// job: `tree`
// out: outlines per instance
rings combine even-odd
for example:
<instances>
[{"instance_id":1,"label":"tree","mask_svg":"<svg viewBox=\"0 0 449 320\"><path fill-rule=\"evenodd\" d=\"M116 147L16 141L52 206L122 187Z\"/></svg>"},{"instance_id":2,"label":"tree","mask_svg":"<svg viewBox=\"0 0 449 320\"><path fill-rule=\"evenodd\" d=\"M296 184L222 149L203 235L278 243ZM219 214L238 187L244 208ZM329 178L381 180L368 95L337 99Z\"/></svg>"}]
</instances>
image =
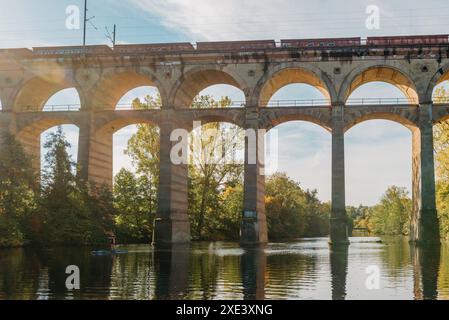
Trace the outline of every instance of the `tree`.
<instances>
[{"instance_id":1,"label":"tree","mask_svg":"<svg viewBox=\"0 0 449 320\"><path fill-rule=\"evenodd\" d=\"M42 190L37 214L42 224L42 228L35 239L46 245L59 245L63 244L76 245L86 245L106 242L108 232L107 228L111 226L110 219L113 213L109 202L111 198L104 189L91 185L84 184L76 179L75 172L75 164L71 159L67 151L70 146L66 139L61 127L56 132L50 134L43 147L47 150L45 157L45 164L42 177Z\"/></svg>"},{"instance_id":2,"label":"tree","mask_svg":"<svg viewBox=\"0 0 449 320\"><path fill-rule=\"evenodd\" d=\"M4 142L0 151L0 247L11 247L25 245L28 241L26 233L27 227L32 221L29 221L36 207L36 193L37 189L36 184L36 175L32 167L31 159L25 153L20 143L11 135L8 134L4 138Z\"/></svg>"},{"instance_id":3,"label":"tree","mask_svg":"<svg viewBox=\"0 0 449 320\"><path fill-rule=\"evenodd\" d=\"M436 186L437 194L437 205L440 222L441 233L442 237L448 239L449 237L449 158L449 121L447 120L435 125L434 134L434 143L436 154L437 182ZM441 103L449 103L449 91L442 86L435 91L434 100Z\"/></svg>"},{"instance_id":4,"label":"tree","mask_svg":"<svg viewBox=\"0 0 449 320\"><path fill-rule=\"evenodd\" d=\"M205 228L208 235L214 231L207 227L213 226L213 222L220 214L220 208L219 203L221 194L227 186L236 186L243 178L243 163L239 161L239 151L243 155L244 143L244 134L243 130L234 125L229 125L218 123L209 123L193 131L190 137L190 151L189 180L190 178L189 198L193 204L190 208L189 212L194 229L194 238L203 239ZM229 98L223 98L219 101L216 101L209 96L200 96L194 100L192 108L225 108L230 106L232 102Z\"/></svg>"},{"instance_id":5,"label":"tree","mask_svg":"<svg viewBox=\"0 0 449 320\"><path fill-rule=\"evenodd\" d=\"M329 212L330 208L328 204L324 204L319 201L316 196L316 191L304 191L299 184L291 179L284 173L277 173L266 179L266 211L268 227L268 234L270 239L292 239L304 237L316 237L328 235L329 231Z\"/></svg>"},{"instance_id":6,"label":"tree","mask_svg":"<svg viewBox=\"0 0 449 320\"><path fill-rule=\"evenodd\" d=\"M412 201L408 196L408 192L403 188L391 186L382 197L380 203L372 208L371 217L370 217L374 234L387 235L409 235L409 230L410 220L412 209Z\"/></svg>"},{"instance_id":7,"label":"tree","mask_svg":"<svg viewBox=\"0 0 449 320\"><path fill-rule=\"evenodd\" d=\"M117 213L115 219L119 241L139 243L140 242L149 243L152 237L153 227L152 227L155 216L155 208L153 208L155 201L152 197L153 192L152 190L153 186L147 175L136 176L131 172L123 168L115 177L114 190L114 203Z\"/></svg>"}]
</instances>

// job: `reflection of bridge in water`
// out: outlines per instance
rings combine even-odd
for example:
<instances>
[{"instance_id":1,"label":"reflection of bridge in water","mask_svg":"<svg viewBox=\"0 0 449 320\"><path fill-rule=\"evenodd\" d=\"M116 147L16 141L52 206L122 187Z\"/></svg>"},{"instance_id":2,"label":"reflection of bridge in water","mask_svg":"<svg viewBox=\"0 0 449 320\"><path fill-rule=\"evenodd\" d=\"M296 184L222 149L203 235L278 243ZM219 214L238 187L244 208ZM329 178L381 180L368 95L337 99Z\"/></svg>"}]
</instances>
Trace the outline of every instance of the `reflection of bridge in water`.
<instances>
[{"instance_id":1,"label":"reflection of bridge in water","mask_svg":"<svg viewBox=\"0 0 449 320\"><path fill-rule=\"evenodd\" d=\"M172 252L166 251L162 253L156 253L155 261L163 261L163 264L157 263L158 281L155 291L156 298L167 299L189 298L189 280L190 270L189 266L191 258L190 254L179 254L183 250ZM438 280L440 273L440 248L432 248L428 249L414 246L410 246L410 252L413 269L413 296L415 300L434 300L438 298ZM266 296L266 287L269 281L267 273L267 256L263 248L252 248L246 249L241 258L241 266L242 298L246 300L265 300ZM331 285L331 293L330 297L334 300L343 300L347 298L348 291L349 249L347 245L334 246L329 253ZM366 290L366 293L370 291L365 285L366 274L356 276L362 281L355 283L356 287L352 289L358 292ZM285 289L289 286L289 282L284 282ZM384 289L381 281L380 293ZM382 296L374 295L381 300Z\"/></svg>"},{"instance_id":2,"label":"reflection of bridge in water","mask_svg":"<svg viewBox=\"0 0 449 320\"><path fill-rule=\"evenodd\" d=\"M69 47L0 50L0 96L3 111L0 115L0 135L10 132L22 142L27 152L33 156L35 168L40 167L40 136L43 131L56 125L73 124L79 127L78 158L81 179L112 185L112 137L115 132L128 125L142 123L149 123L159 126L161 139L158 208L154 240L157 245L190 242L190 228L187 213L187 165L174 165L170 159L170 151L174 143L169 137L176 127L191 130L193 121L233 123L244 129L268 130L285 122L299 120L312 122L326 129L332 136L332 184L331 243L347 243L347 216L345 206L345 180L344 135L352 127L364 121L375 119L385 119L399 123L410 129L413 135L413 210L411 240L417 242L439 242L439 232L435 200L435 184L432 125L449 118L449 106L432 100L434 88L449 77L448 37L434 37L409 37L381 39L374 38L362 43L359 38L324 42L287 41L279 47L272 41L201 43L195 48L189 44L116 46L113 50L107 46ZM244 178L244 209L241 232L242 243L266 243L267 237L264 198L263 154L264 142L258 141L254 151L258 161L254 164L246 162ZM226 84L242 89L246 100L234 107L223 109L188 109L193 100L203 89L215 84ZM162 108L157 110L126 110L116 107L121 97L127 92L139 86L156 86L161 97ZM393 101L364 99L350 100L351 94L363 84L380 81L394 85L402 91L405 98ZM274 94L283 87L293 83L307 84L319 89L326 101L270 101ZM80 98L80 107L53 106L49 112L43 112L44 105L53 94L65 88L76 88ZM246 142L246 153L248 158L249 148Z\"/></svg>"},{"instance_id":3,"label":"reflection of bridge in water","mask_svg":"<svg viewBox=\"0 0 449 320\"><path fill-rule=\"evenodd\" d=\"M336 299L446 299L449 295L448 248L432 250L411 246L405 241L382 245L371 242L354 240L353 246L333 246L329 252L325 238L291 244L272 244L261 247L239 248L238 244L194 244L190 246L175 246L168 250L152 250L147 246L128 246L129 253L125 255L96 257L91 255L89 248L57 248L50 251L22 249L10 250L0 260L0 299L137 299L141 300L156 299L187 299L191 300L230 299ZM81 290L71 291L66 288L66 266L76 264L81 270ZM380 266L380 290L369 290L365 283L369 276L364 269L373 265Z\"/></svg>"}]
</instances>

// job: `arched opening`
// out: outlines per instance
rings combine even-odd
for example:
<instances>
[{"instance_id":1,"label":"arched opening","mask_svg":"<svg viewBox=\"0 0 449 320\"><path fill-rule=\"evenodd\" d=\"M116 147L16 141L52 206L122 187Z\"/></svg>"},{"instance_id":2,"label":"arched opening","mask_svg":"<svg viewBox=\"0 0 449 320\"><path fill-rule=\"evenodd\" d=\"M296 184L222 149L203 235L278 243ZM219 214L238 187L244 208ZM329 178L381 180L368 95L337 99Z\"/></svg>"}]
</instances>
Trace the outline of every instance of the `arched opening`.
<instances>
[{"instance_id":1,"label":"arched opening","mask_svg":"<svg viewBox=\"0 0 449 320\"><path fill-rule=\"evenodd\" d=\"M186 75L176 90L173 101L175 108L182 108L197 107L198 100L195 98L203 96L206 94L210 94L214 101L218 101L222 98L231 95L233 96L228 98L239 99L234 103L232 100L224 105L217 103L215 107L242 107L246 102L244 91L245 91L245 86L242 81L238 80L234 76L227 72L219 70L201 70L203 71L192 72ZM236 91L240 89L240 93Z\"/></svg>"},{"instance_id":2,"label":"arched opening","mask_svg":"<svg viewBox=\"0 0 449 320\"><path fill-rule=\"evenodd\" d=\"M192 107L201 108L212 108L235 107L245 107L245 95L243 91L234 86L223 84L218 84L207 87L200 92L194 99ZM204 99L207 97L208 99Z\"/></svg>"},{"instance_id":3,"label":"arched opening","mask_svg":"<svg viewBox=\"0 0 449 320\"><path fill-rule=\"evenodd\" d=\"M234 124L226 122L210 122L204 121L193 129L189 135L188 176L188 208L192 238L198 240L229 240L238 241L239 237L241 221L241 215L243 211L243 188L245 136L244 130Z\"/></svg>"},{"instance_id":4,"label":"arched opening","mask_svg":"<svg viewBox=\"0 0 449 320\"><path fill-rule=\"evenodd\" d=\"M434 127L434 138L435 160L436 199L437 209L440 220L441 229L443 230L443 237L448 236L449 216L448 196L449 184L449 117L444 109L449 103L449 70L440 78L433 91L433 102L436 106L433 108L438 112L442 112L439 116L438 122Z\"/></svg>"},{"instance_id":5,"label":"arched opening","mask_svg":"<svg viewBox=\"0 0 449 320\"><path fill-rule=\"evenodd\" d=\"M267 133L265 150L266 176L265 184L266 194L266 201L265 205L267 218L269 237L271 241L279 239L296 239L306 237L326 237L329 233L330 208L329 204L331 193L331 136L326 129L316 124L304 121L293 121L283 123L281 122Z\"/></svg>"},{"instance_id":6,"label":"arched opening","mask_svg":"<svg viewBox=\"0 0 449 320\"><path fill-rule=\"evenodd\" d=\"M46 157L50 151L46 146L46 142L49 141L51 135L56 134L59 128L61 128L63 135L65 139L68 144L67 151L70 158L74 164L72 173L76 176L76 166L78 159L78 150L79 132L79 128L75 125L67 124L52 127L41 133L40 153L41 153L40 161L41 175L43 174L45 168L49 166Z\"/></svg>"},{"instance_id":7,"label":"arched opening","mask_svg":"<svg viewBox=\"0 0 449 320\"><path fill-rule=\"evenodd\" d=\"M49 99L60 91L66 89L73 88L74 86L68 76L61 70L56 69L52 73L34 77L26 82L18 93L15 100L14 110L18 112L37 112L42 110Z\"/></svg>"},{"instance_id":8,"label":"arched opening","mask_svg":"<svg viewBox=\"0 0 449 320\"><path fill-rule=\"evenodd\" d=\"M53 119L46 119L37 121L19 131L17 135L17 138L21 143L25 151L31 158L33 167L36 173L42 174L42 169L46 167L47 163L44 156L47 154L47 150L44 146L51 133L55 133L60 126L67 141L70 145L68 152L75 164L77 160L78 140L79 130L77 126L72 124L68 119L61 119L55 118Z\"/></svg>"},{"instance_id":9,"label":"arched opening","mask_svg":"<svg viewBox=\"0 0 449 320\"><path fill-rule=\"evenodd\" d=\"M345 90L344 100L349 104L357 104L355 105L366 104L418 104L419 100L416 88L412 81L406 76L398 70L390 67L372 67L358 74L350 83ZM402 94L395 93L379 82L391 85L398 89ZM365 89L367 84L370 84L374 90L372 91L368 91L356 90L363 86ZM387 97L387 93L393 95Z\"/></svg>"},{"instance_id":10,"label":"arched opening","mask_svg":"<svg viewBox=\"0 0 449 320\"><path fill-rule=\"evenodd\" d=\"M158 89L153 86L141 86L133 89L124 94L118 102L116 106L116 110L132 110L145 108L155 109L159 109L162 107L162 103L161 96Z\"/></svg>"},{"instance_id":11,"label":"arched opening","mask_svg":"<svg viewBox=\"0 0 449 320\"><path fill-rule=\"evenodd\" d=\"M261 90L259 98L259 106L270 106L275 107L288 106L292 107L297 106L311 106L330 105L331 100L329 90L324 81L315 74L307 70L296 68L287 68L277 72L265 83Z\"/></svg>"},{"instance_id":12,"label":"arched opening","mask_svg":"<svg viewBox=\"0 0 449 320\"><path fill-rule=\"evenodd\" d=\"M433 90L432 100L434 104L449 104L449 72L447 72L440 80Z\"/></svg>"},{"instance_id":13,"label":"arched opening","mask_svg":"<svg viewBox=\"0 0 449 320\"><path fill-rule=\"evenodd\" d=\"M155 90L151 88L157 88L157 90L160 95L160 104L165 106L165 93L156 78L149 72L141 71L137 72L133 71L126 71L118 73L114 73L110 75L105 75L104 78L100 81L95 90L92 106L95 110L111 110L120 109L118 105L125 104L130 104L128 109L130 109L133 100L137 98L143 98L148 94L154 97ZM122 106L122 109L127 109L126 106Z\"/></svg>"},{"instance_id":14,"label":"arched opening","mask_svg":"<svg viewBox=\"0 0 449 320\"><path fill-rule=\"evenodd\" d=\"M117 121L111 125L115 131L112 138L112 150L113 165L111 169L113 173L113 191L117 213L115 218L117 227L117 235L120 241L128 243L150 243L153 235L153 223L156 217L158 200L159 162L160 138L159 127L152 123L143 123L137 119L128 119L124 121Z\"/></svg>"},{"instance_id":15,"label":"arched opening","mask_svg":"<svg viewBox=\"0 0 449 320\"><path fill-rule=\"evenodd\" d=\"M46 112L69 111L79 111L81 107L80 96L75 88L69 88L65 89L59 91L51 96L45 103L42 111Z\"/></svg>"},{"instance_id":16,"label":"arched opening","mask_svg":"<svg viewBox=\"0 0 449 320\"><path fill-rule=\"evenodd\" d=\"M404 120L373 115L362 118L357 125L351 128L345 135L346 183L346 197L347 209L351 224L357 230L363 231L363 235L389 235L404 236L409 234L413 207L413 171L412 165L413 153L412 149L413 133L411 129L411 125Z\"/></svg>"},{"instance_id":17,"label":"arched opening","mask_svg":"<svg viewBox=\"0 0 449 320\"><path fill-rule=\"evenodd\" d=\"M372 81L359 86L353 90L351 94L348 98L346 104L349 105L389 105L408 104L410 98L405 95L404 92L397 87L391 84L385 82L379 81Z\"/></svg>"}]
</instances>

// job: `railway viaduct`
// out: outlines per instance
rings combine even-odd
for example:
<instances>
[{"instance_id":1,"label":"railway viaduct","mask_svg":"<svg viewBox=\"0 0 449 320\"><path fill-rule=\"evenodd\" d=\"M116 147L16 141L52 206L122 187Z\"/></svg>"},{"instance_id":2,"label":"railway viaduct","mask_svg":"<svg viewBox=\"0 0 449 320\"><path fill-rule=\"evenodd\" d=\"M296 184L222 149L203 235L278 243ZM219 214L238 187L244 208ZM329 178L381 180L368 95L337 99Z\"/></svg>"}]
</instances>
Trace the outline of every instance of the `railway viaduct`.
<instances>
[{"instance_id":1,"label":"railway viaduct","mask_svg":"<svg viewBox=\"0 0 449 320\"><path fill-rule=\"evenodd\" d=\"M434 87L449 78L449 44L361 45L298 48L272 45L268 42L249 42L210 43L195 48L190 44L156 45L121 45L112 49L106 46L33 48L35 49L0 49L0 98L3 106L0 115L0 136L11 133L20 140L38 168L40 164L40 134L54 125L73 124L80 128L78 163L81 169L80 174L86 180L112 185L112 139L114 132L130 124L149 123L159 126L161 138L158 208L154 240L156 244L184 243L190 241L190 229L187 214L187 166L173 164L170 159L170 151L174 143L169 138L174 128L191 128L193 121L233 123L244 129L268 130L284 122L298 120L313 122L329 131L332 136L332 171L331 244L348 243L345 203L345 177L344 136L346 131L357 124L370 119L385 119L397 122L411 130L413 138L413 210L411 240L418 243L439 243L439 230L435 199L435 183L433 137L433 125L449 118L449 105L431 100ZM244 208L241 233L242 242L254 244L267 242L267 231L264 203L264 177L261 171L264 161L246 162L244 177ZM193 98L205 88L217 84L229 84L244 91L246 100L243 107L216 109L189 109ZM272 107L267 103L277 90L290 83L305 83L318 88L328 100L324 104L314 105ZM362 85L374 81L387 82L399 88L407 97L406 101L387 104L347 103L352 92ZM130 90L140 86L153 86L158 88L162 101L162 108L157 110L117 110L116 106L121 97ZM55 93L66 88L77 88L81 104L79 110L43 111L46 101ZM264 142L258 141L255 151L264 150ZM256 152L258 158L264 152Z\"/></svg>"}]
</instances>

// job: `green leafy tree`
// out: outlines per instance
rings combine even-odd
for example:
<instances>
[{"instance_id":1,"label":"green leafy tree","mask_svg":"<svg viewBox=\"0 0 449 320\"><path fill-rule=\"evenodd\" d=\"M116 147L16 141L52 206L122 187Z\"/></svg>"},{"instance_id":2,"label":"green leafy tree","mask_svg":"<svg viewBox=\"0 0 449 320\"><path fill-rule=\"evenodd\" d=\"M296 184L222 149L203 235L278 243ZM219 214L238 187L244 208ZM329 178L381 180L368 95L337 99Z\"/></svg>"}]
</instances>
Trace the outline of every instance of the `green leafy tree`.
<instances>
[{"instance_id":1,"label":"green leafy tree","mask_svg":"<svg viewBox=\"0 0 449 320\"><path fill-rule=\"evenodd\" d=\"M153 227L153 222L155 218L155 213L156 209L153 207L155 204L153 185L146 175L135 176L133 173L123 168L115 177L114 190L114 202L117 213L115 220L119 241L138 243L144 242L149 243L152 237Z\"/></svg>"},{"instance_id":2,"label":"green leafy tree","mask_svg":"<svg viewBox=\"0 0 449 320\"><path fill-rule=\"evenodd\" d=\"M372 208L372 212L370 213L373 232L380 235L409 235L409 227L412 208L412 202L408 195L408 193L405 188L391 186L382 197L380 203Z\"/></svg>"},{"instance_id":3,"label":"green leafy tree","mask_svg":"<svg viewBox=\"0 0 449 320\"><path fill-rule=\"evenodd\" d=\"M106 204L112 199L104 190L86 185L76 179L75 172L75 164L71 159L67 151L70 146L66 139L61 127L56 132L50 134L43 147L47 150L45 157L45 165L42 176L42 188L38 215L42 223L42 231L36 237L43 245L60 245L64 244L77 245L85 245L97 243L103 243L107 241L108 226L110 226L110 218L113 214L111 206Z\"/></svg>"},{"instance_id":4,"label":"green leafy tree","mask_svg":"<svg viewBox=\"0 0 449 320\"><path fill-rule=\"evenodd\" d=\"M435 126L434 133L435 150L436 152L437 183L436 187L437 193L437 205L440 222L441 233L443 238L449 239L449 120L442 122ZM449 103L449 91L443 87L441 87L436 90L434 97L434 101L442 103Z\"/></svg>"},{"instance_id":5,"label":"green leafy tree","mask_svg":"<svg viewBox=\"0 0 449 320\"><path fill-rule=\"evenodd\" d=\"M36 208L36 176L32 166L31 159L25 153L20 143L11 135L7 134L4 139L0 153L0 247L11 247L24 245L28 242L27 235L27 226L32 223L31 219L33 213Z\"/></svg>"},{"instance_id":6,"label":"green leafy tree","mask_svg":"<svg viewBox=\"0 0 449 320\"><path fill-rule=\"evenodd\" d=\"M224 221L218 222L217 218L221 216L220 211L224 209L220 204L220 195L227 186L235 186L243 180L243 163L239 157L239 153L243 155L244 143L244 132L238 126L219 123L209 123L191 132L189 176L189 198L192 204L189 209L195 239L208 239ZM200 96L194 100L192 108L225 108L230 106L232 102L229 98L222 98L219 102L208 96ZM215 226L212 231L211 226Z\"/></svg>"},{"instance_id":7,"label":"green leafy tree","mask_svg":"<svg viewBox=\"0 0 449 320\"><path fill-rule=\"evenodd\" d=\"M284 173L276 173L266 179L266 210L269 238L274 240L277 239L292 239L304 237L315 237L328 235L329 231L329 205L321 203L316 196L316 191L304 191L299 184L291 179Z\"/></svg>"}]
</instances>

